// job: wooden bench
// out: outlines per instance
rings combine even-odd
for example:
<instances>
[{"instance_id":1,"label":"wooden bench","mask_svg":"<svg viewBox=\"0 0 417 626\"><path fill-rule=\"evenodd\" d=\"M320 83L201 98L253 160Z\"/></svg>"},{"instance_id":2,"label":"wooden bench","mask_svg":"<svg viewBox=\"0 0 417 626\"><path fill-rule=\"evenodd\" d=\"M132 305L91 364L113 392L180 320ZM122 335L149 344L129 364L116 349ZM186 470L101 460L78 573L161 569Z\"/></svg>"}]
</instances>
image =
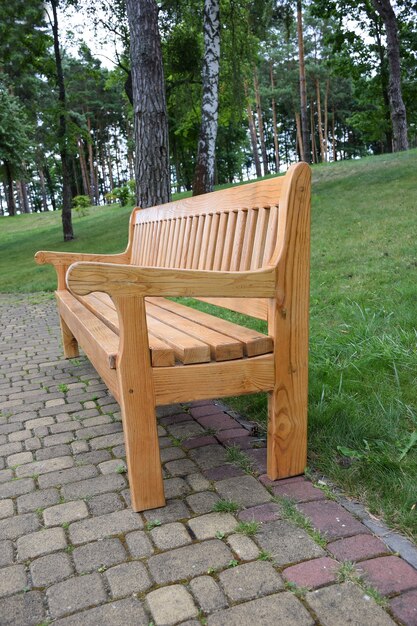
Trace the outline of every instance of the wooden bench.
<instances>
[{"instance_id":1,"label":"wooden bench","mask_svg":"<svg viewBox=\"0 0 417 626\"><path fill-rule=\"evenodd\" d=\"M305 163L292 166L284 177L277 177L143 210L135 209L131 215L128 246L125 252L115 255L37 252L36 262L54 264L58 278L57 298L65 358L77 357L80 345L121 406L133 510L139 511L165 505L155 411L157 405L268 391L267 471L271 479L283 478L303 473L306 461L309 271L310 169ZM265 320L269 323L267 336L165 298L185 296L199 299Z\"/></svg>"}]
</instances>

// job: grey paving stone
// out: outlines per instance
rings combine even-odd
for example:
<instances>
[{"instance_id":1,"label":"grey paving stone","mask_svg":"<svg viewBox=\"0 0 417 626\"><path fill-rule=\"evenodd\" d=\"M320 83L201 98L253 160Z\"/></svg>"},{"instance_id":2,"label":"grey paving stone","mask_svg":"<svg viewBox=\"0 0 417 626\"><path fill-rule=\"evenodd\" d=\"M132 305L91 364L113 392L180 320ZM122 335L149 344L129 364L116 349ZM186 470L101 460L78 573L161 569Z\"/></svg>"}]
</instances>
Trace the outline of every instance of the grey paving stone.
<instances>
[{"instance_id":1,"label":"grey paving stone","mask_svg":"<svg viewBox=\"0 0 417 626\"><path fill-rule=\"evenodd\" d=\"M212 540L201 543L187 546L149 557L148 564L151 574L156 582L160 584L168 583L190 578L206 573L209 568L216 569L225 567L232 558L232 554L228 548L219 540Z\"/></svg>"},{"instance_id":2,"label":"grey paving stone","mask_svg":"<svg viewBox=\"0 0 417 626\"><path fill-rule=\"evenodd\" d=\"M31 478L12 481L0 485L0 499L15 497L33 491L35 488L35 481Z\"/></svg>"},{"instance_id":3,"label":"grey paving stone","mask_svg":"<svg viewBox=\"0 0 417 626\"><path fill-rule=\"evenodd\" d=\"M125 504L117 493L105 493L93 497L87 500L87 505L90 512L93 516L99 516L116 511L117 510L121 510L125 508Z\"/></svg>"},{"instance_id":4,"label":"grey paving stone","mask_svg":"<svg viewBox=\"0 0 417 626\"><path fill-rule=\"evenodd\" d=\"M0 567L14 563L13 562L13 546L12 542L8 540L3 540L5 541L0 541Z\"/></svg>"},{"instance_id":5,"label":"grey paving stone","mask_svg":"<svg viewBox=\"0 0 417 626\"><path fill-rule=\"evenodd\" d=\"M211 445L198 448L189 451L189 455L203 470L208 469L222 465L227 462L227 452L224 447L220 445Z\"/></svg>"},{"instance_id":6,"label":"grey paving stone","mask_svg":"<svg viewBox=\"0 0 417 626\"><path fill-rule=\"evenodd\" d=\"M182 523L174 522L152 529L150 533L152 540L157 547L162 550L167 550L182 546L191 543L191 538L186 528Z\"/></svg>"},{"instance_id":7,"label":"grey paving stone","mask_svg":"<svg viewBox=\"0 0 417 626\"><path fill-rule=\"evenodd\" d=\"M56 553L41 557L35 560L30 564L30 568L33 584L36 587L45 587L63 580L73 574L73 568L69 556L64 553Z\"/></svg>"},{"instance_id":8,"label":"grey paving stone","mask_svg":"<svg viewBox=\"0 0 417 626\"><path fill-rule=\"evenodd\" d=\"M135 597L109 603L99 607L78 613L72 616L54 621L54 626L149 626L149 620L144 611L140 602Z\"/></svg>"},{"instance_id":9,"label":"grey paving stone","mask_svg":"<svg viewBox=\"0 0 417 626\"><path fill-rule=\"evenodd\" d=\"M237 566L220 573L219 578L225 592L233 602L253 599L274 593L284 588L283 581L269 562L254 562Z\"/></svg>"},{"instance_id":10,"label":"grey paving stone","mask_svg":"<svg viewBox=\"0 0 417 626\"><path fill-rule=\"evenodd\" d=\"M24 565L14 565L0 569L0 597L11 595L24 590L27 584L27 578ZM1 614L0 616L0 624L1 622Z\"/></svg>"},{"instance_id":11,"label":"grey paving stone","mask_svg":"<svg viewBox=\"0 0 417 626\"><path fill-rule=\"evenodd\" d=\"M306 599L307 603L314 611L323 626L344 626L347 622L352 626L362 626L366 625L385 626L393 626L394 622L382 608L368 595L353 583L348 582L340 585L335 585L317 590L306 594Z\"/></svg>"},{"instance_id":12,"label":"grey paving stone","mask_svg":"<svg viewBox=\"0 0 417 626\"><path fill-rule=\"evenodd\" d=\"M21 442L9 442L9 443L1 445L0 446L0 456L8 457L7 456L23 451L22 450L22 446Z\"/></svg>"},{"instance_id":13,"label":"grey paving stone","mask_svg":"<svg viewBox=\"0 0 417 626\"><path fill-rule=\"evenodd\" d=\"M187 421L176 424L167 425L167 429L170 434L174 437L178 439L185 439L202 434L206 431L197 423L191 420Z\"/></svg>"},{"instance_id":14,"label":"grey paving stone","mask_svg":"<svg viewBox=\"0 0 417 626\"><path fill-rule=\"evenodd\" d=\"M195 473L198 469L195 463L189 459L179 459L165 463L165 468L169 473L172 477L179 476L185 476L191 473Z\"/></svg>"},{"instance_id":15,"label":"grey paving stone","mask_svg":"<svg viewBox=\"0 0 417 626\"><path fill-rule=\"evenodd\" d=\"M17 541L18 560L23 560L35 558L38 556L59 550L65 549L67 544L65 534L63 528L53 528L51 529L45 529L38 532L26 534L24 537L20 537Z\"/></svg>"},{"instance_id":16,"label":"grey paving stone","mask_svg":"<svg viewBox=\"0 0 417 626\"><path fill-rule=\"evenodd\" d=\"M146 598L146 602L152 614L156 626L170 626L184 620L198 616L198 610L190 593L182 585L173 585L166 587L157 589L149 593Z\"/></svg>"},{"instance_id":17,"label":"grey paving stone","mask_svg":"<svg viewBox=\"0 0 417 626\"><path fill-rule=\"evenodd\" d=\"M191 491L190 487L184 479L179 477L164 479L164 490L166 499L170 499L186 495Z\"/></svg>"},{"instance_id":18,"label":"grey paving stone","mask_svg":"<svg viewBox=\"0 0 417 626\"><path fill-rule=\"evenodd\" d=\"M150 541L147 535L144 531L136 531L126 535L125 538L128 548L130 552L133 557L140 558L151 555L153 554L154 550Z\"/></svg>"},{"instance_id":19,"label":"grey paving stone","mask_svg":"<svg viewBox=\"0 0 417 626\"><path fill-rule=\"evenodd\" d=\"M87 505L82 501L74 501L57 505L44 510L43 515L45 526L55 526L80 520L88 516L88 512Z\"/></svg>"},{"instance_id":20,"label":"grey paving stone","mask_svg":"<svg viewBox=\"0 0 417 626\"><path fill-rule=\"evenodd\" d=\"M216 492L208 491L202 491L198 493L193 494L186 498L187 503L195 514L199 515L213 511L214 504L220 499Z\"/></svg>"},{"instance_id":21,"label":"grey paving stone","mask_svg":"<svg viewBox=\"0 0 417 626\"><path fill-rule=\"evenodd\" d=\"M42 448L36 451L35 454L36 459L40 461L54 458L59 457L67 456L71 454L71 447L65 444L60 445L54 446L46 448Z\"/></svg>"},{"instance_id":22,"label":"grey paving stone","mask_svg":"<svg viewBox=\"0 0 417 626\"><path fill-rule=\"evenodd\" d=\"M5 483L13 479L13 471L10 469L3 469L5 470L0 470L0 483Z\"/></svg>"},{"instance_id":23,"label":"grey paving stone","mask_svg":"<svg viewBox=\"0 0 417 626\"><path fill-rule=\"evenodd\" d=\"M162 449L160 454L161 458L161 463L165 463L170 461L177 460L186 456L184 451L180 447L176 446L173 446Z\"/></svg>"},{"instance_id":24,"label":"grey paving stone","mask_svg":"<svg viewBox=\"0 0 417 626\"><path fill-rule=\"evenodd\" d=\"M6 499L8 500L4 500L0 501L0 519L3 519L9 517L14 514L14 510L13 501L10 499Z\"/></svg>"},{"instance_id":25,"label":"grey paving stone","mask_svg":"<svg viewBox=\"0 0 417 626\"><path fill-rule=\"evenodd\" d=\"M7 457L6 462L8 467L12 467L23 464L30 463L33 461L33 455L31 451L27 451L14 454Z\"/></svg>"},{"instance_id":26,"label":"grey paving stone","mask_svg":"<svg viewBox=\"0 0 417 626\"><path fill-rule=\"evenodd\" d=\"M95 465L111 460L111 454L106 450L102 450L96 451L85 452L76 455L75 458L76 465L84 465L91 464Z\"/></svg>"},{"instance_id":27,"label":"grey paving stone","mask_svg":"<svg viewBox=\"0 0 417 626\"><path fill-rule=\"evenodd\" d=\"M219 533L225 534L233 532L237 525L237 522L233 515L229 513L220 513L215 512L197 517L189 520L188 525L197 539L202 540L217 537L215 536Z\"/></svg>"},{"instance_id":28,"label":"grey paving stone","mask_svg":"<svg viewBox=\"0 0 417 626\"><path fill-rule=\"evenodd\" d=\"M26 593L0 599L0 622L1 626L36 626L42 622L45 616L45 610L43 606L42 594L37 591L32 591Z\"/></svg>"},{"instance_id":29,"label":"grey paving stone","mask_svg":"<svg viewBox=\"0 0 417 626\"><path fill-rule=\"evenodd\" d=\"M78 577L74 577L54 585L47 590L46 595L50 611L52 618L60 617L64 615L85 609L102 603L106 601L106 594L103 583L99 574L95 573Z\"/></svg>"},{"instance_id":30,"label":"grey paving stone","mask_svg":"<svg viewBox=\"0 0 417 626\"><path fill-rule=\"evenodd\" d=\"M127 467L124 461L119 459L112 459L99 464L98 467L102 474L121 473L127 473Z\"/></svg>"},{"instance_id":31,"label":"grey paving stone","mask_svg":"<svg viewBox=\"0 0 417 626\"><path fill-rule=\"evenodd\" d=\"M22 495L17 498L17 507L19 513L25 513L35 511L38 509L43 509L47 507L58 503L60 499L59 492L56 488L52 488L48 489L34 491L34 492Z\"/></svg>"},{"instance_id":32,"label":"grey paving stone","mask_svg":"<svg viewBox=\"0 0 417 626\"><path fill-rule=\"evenodd\" d=\"M245 476L240 476L218 481L215 485L216 489L222 498L236 502L241 506L245 507L249 507L271 501L271 496L267 490L261 485L255 477L247 475Z\"/></svg>"},{"instance_id":33,"label":"grey paving stone","mask_svg":"<svg viewBox=\"0 0 417 626\"><path fill-rule=\"evenodd\" d=\"M119 539L105 539L93 542L74 549L72 555L77 573L84 573L93 571L103 567L109 567L122 562L126 559L126 552L122 544Z\"/></svg>"},{"instance_id":34,"label":"grey paving stone","mask_svg":"<svg viewBox=\"0 0 417 626\"><path fill-rule=\"evenodd\" d=\"M37 450L41 448L41 442L39 438L40 437L32 437L30 438L25 440L24 444L26 450Z\"/></svg>"},{"instance_id":35,"label":"grey paving stone","mask_svg":"<svg viewBox=\"0 0 417 626\"><path fill-rule=\"evenodd\" d=\"M155 509L143 512L145 517L148 522L157 520L164 524L167 523L184 519L188 519L189 515L189 510L183 501L176 499L168 501L165 507Z\"/></svg>"},{"instance_id":36,"label":"grey paving stone","mask_svg":"<svg viewBox=\"0 0 417 626\"><path fill-rule=\"evenodd\" d=\"M88 497L116 490L123 489L126 485L126 481L123 475L118 474L106 475L108 476L101 475L94 478L72 483L73 484L64 485L61 492L65 499L69 500Z\"/></svg>"},{"instance_id":37,"label":"grey paving stone","mask_svg":"<svg viewBox=\"0 0 417 626\"><path fill-rule=\"evenodd\" d=\"M227 542L231 549L235 552L238 557L240 561L250 561L258 558L260 552L258 547L253 540L249 537L239 533L240 534L232 534L227 537Z\"/></svg>"},{"instance_id":38,"label":"grey paving stone","mask_svg":"<svg viewBox=\"0 0 417 626\"><path fill-rule=\"evenodd\" d=\"M90 445L93 450L98 450L110 447L122 445L124 442L124 436L123 432L117 432L115 433L101 436L90 440Z\"/></svg>"},{"instance_id":39,"label":"grey paving stone","mask_svg":"<svg viewBox=\"0 0 417 626\"><path fill-rule=\"evenodd\" d=\"M140 593L145 591L151 587L152 583L145 567L143 563L135 561L131 561L108 569L105 573L113 598L118 598L136 593Z\"/></svg>"},{"instance_id":40,"label":"grey paving stone","mask_svg":"<svg viewBox=\"0 0 417 626\"><path fill-rule=\"evenodd\" d=\"M42 475L38 479L38 484L42 489L58 485L68 485L69 483L76 484L80 481L97 476L98 472L97 468L93 464L81 467L74 467ZM65 499L71 499L70 497Z\"/></svg>"},{"instance_id":41,"label":"grey paving stone","mask_svg":"<svg viewBox=\"0 0 417 626\"><path fill-rule=\"evenodd\" d=\"M198 604L203 612L208 613L223 608L227 606L227 601L222 590L221 590L219 586L211 576L200 576L190 580L190 588Z\"/></svg>"},{"instance_id":42,"label":"grey paving stone","mask_svg":"<svg viewBox=\"0 0 417 626\"><path fill-rule=\"evenodd\" d=\"M298 528L287 522L280 520L268 522L261 526L260 530L256 536L257 541L263 549L270 553L274 563L281 566L287 564L294 563L314 557L325 556L324 550L310 538L304 530Z\"/></svg>"},{"instance_id":43,"label":"grey paving stone","mask_svg":"<svg viewBox=\"0 0 417 626\"><path fill-rule=\"evenodd\" d=\"M207 622L207 626L255 626L271 626L277 624L282 624L286 626L313 626L314 621L302 604L293 594L287 593L278 593L264 598L253 600L213 614L208 617Z\"/></svg>"},{"instance_id":44,"label":"grey paving stone","mask_svg":"<svg viewBox=\"0 0 417 626\"><path fill-rule=\"evenodd\" d=\"M186 478L187 483L189 484L192 490L196 492L208 490L210 487L210 482L199 472L189 475Z\"/></svg>"},{"instance_id":45,"label":"grey paving stone","mask_svg":"<svg viewBox=\"0 0 417 626\"><path fill-rule=\"evenodd\" d=\"M5 539L11 539L13 540L21 536L36 530L39 528L39 520L35 514L24 514L1 520L0 521L0 540Z\"/></svg>"},{"instance_id":46,"label":"grey paving stone","mask_svg":"<svg viewBox=\"0 0 417 626\"><path fill-rule=\"evenodd\" d=\"M71 524L69 528L70 539L73 544L79 544L95 540L104 538L111 535L118 535L130 531L143 528L143 523L139 514L127 509L115 512Z\"/></svg>"}]
</instances>

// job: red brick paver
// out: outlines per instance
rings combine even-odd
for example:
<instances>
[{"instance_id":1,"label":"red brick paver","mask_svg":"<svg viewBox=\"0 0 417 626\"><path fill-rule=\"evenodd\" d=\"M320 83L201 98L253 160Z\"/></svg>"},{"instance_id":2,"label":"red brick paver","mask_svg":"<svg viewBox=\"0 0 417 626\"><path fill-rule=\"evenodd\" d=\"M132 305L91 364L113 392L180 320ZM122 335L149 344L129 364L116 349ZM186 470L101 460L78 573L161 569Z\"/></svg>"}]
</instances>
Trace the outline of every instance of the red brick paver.
<instances>
[{"instance_id":1,"label":"red brick paver","mask_svg":"<svg viewBox=\"0 0 417 626\"><path fill-rule=\"evenodd\" d=\"M315 528L325 535L328 539L345 537L361 533L370 533L362 523L357 520L339 504L333 501L317 501L300 504L299 508L306 516L310 518Z\"/></svg>"},{"instance_id":2,"label":"red brick paver","mask_svg":"<svg viewBox=\"0 0 417 626\"><path fill-rule=\"evenodd\" d=\"M402 622L406 626L417 626L417 590L413 590L405 593L391 600L390 606L394 616Z\"/></svg>"},{"instance_id":3,"label":"red brick paver","mask_svg":"<svg viewBox=\"0 0 417 626\"><path fill-rule=\"evenodd\" d=\"M285 569L283 573L284 578L300 587L305 587L314 589L336 581L339 564L338 562L328 557L324 557L315 559L298 564Z\"/></svg>"},{"instance_id":4,"label":"red brick paver","mask_svg":"<svg viewBox=\"0 0 417 626\"><path fill-rule=\"evenodd\" d=\"M396 556L386 556L365 561L360 563L358 567L359 571L363 571L366 579L384 595L388 595L404 591L415 588L417 589L417 571L402 559Z\"/></svg>"},{"instance_id":5,"label":"red brick paver","mask_svg":"<svg viewBox=\"0 0 417 626\"><path fill-rule=\"evenodd\" d=\"M367 559L389 552L388 548L381 540L374 536L369 534L360 534L355 536L335 541L328 544L327 548L333 555L333 556L341 561L355 561Z\"/></svg>"}]
</instances>

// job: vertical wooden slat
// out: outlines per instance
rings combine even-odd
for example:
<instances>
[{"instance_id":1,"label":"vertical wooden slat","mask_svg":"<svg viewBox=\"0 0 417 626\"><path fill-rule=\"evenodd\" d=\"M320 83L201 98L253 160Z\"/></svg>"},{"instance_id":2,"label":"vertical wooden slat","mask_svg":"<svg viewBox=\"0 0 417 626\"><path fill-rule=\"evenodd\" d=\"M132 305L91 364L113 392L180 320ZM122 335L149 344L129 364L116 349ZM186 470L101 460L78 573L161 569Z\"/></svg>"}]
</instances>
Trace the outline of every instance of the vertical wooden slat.
<instances>
[{"instance_id":1,"label":"vertical wooden slat","mask_svg":"<svg viewBox=\"0 0 417 626\"><path fill-rule=\"evenodd\" d=\"M163 252L162 250L161 265L162 267L166 267L168 262L170 249L170 245L172 245L172 233L174 224L172 219L167 221L167 234L165 244Z\"/></svg>"},{"instance_id":2,"label":"vertical wooden slat","mask_svg":"<svg viewBox=\"0 0 417 626\"><path fill-rule=\"evenodd\" d=\"M172 239L172 244L170 247L168 262L168 267L172 268L174 265L175 257L178 244L179 233L180 227L180 218L174 219L174 224L173 231L171 239Z\"/></svg>"},{"instance_id":3,"label":"vertical wooden slat","mask_svg":"<svg viewBox=\"0 0 417 626\"><path fill-rule=\"evenodd\" d=\"M236 226L235 235L234 239L233 244L232 256L230 264L230 271L235 271L239 269L241 256L242 254L243 242L245 230L247 214L247 211L242 210L238 212Z\"/></svg>"},{"instance_id":4,"label":"vertical wooden slat","mask_svg":"<svg viewBox=\"0 0 417 626\"><path fill-rule=\"evenodd\" d=\"M215 253L218 241L218 236L217 238L220 217L218 213L217 213L212 216L211 228L209 235L208 247L205 265L203 269L212 270L213 266Z\"/></svg>"},{"instance_id":5,"label":"vertical wooden slat","mask_svg":"<svg viewBox=\"0 0 417 626\"><path fill-rule=\"evenodd\" d=\"M192 263L194 252L197 232L198 222L198 216L194 216L190 219L192 220L191 226L190 239L186 262L186 268L189 269L192 267Z\"/></svg>"},{"instance_id":6,"label":"vertical wooden slat","mask_svg":"<svg viewBox=\"0 0 417 626\"><path fill-rule=\"evenodd\" d=\"M242 248L242 253L239 268L241 270L249 270L252 258L253 245L255 236L257 222L258 216L258 209L252 209L247 212L247 218L245 227L244 232L244 236Z\"/></svg>"},{"instance_id":7,"label":"vertical wooden slat","mask_svg":"<svg viewBox=\"0 0 417 626\"><path fill-rule=\"evenodd\" d=\"M160 235L160 239L157 256L156 263L157 266L162 266L163 251L164 251L166 245L166 241L168 228L168 224L166 220L163 220L161 226Z\"/></svg>"},{"instance_id":8,"label":"vertical wooden slat","mask_svg":"<svg viewBox=\"0 0 417 626\"><path fill-rule=\"evenodd\" d=\"M237 212L233 211L228 214L228 220L226 233L221 264L221 270L230 270L230 267L232 255L232 251L235 234L236 225L237 219Z\"/></svg>"},{"instance_id":9,"label":"vertical wooden slat","mask_svg":"<svg viewBox=\"0 0 417 626\"><path fill-rule=\"evenodd\" d=\"M197 228L196 238L194 250L191 269L197 269L201 249L201 245L204 227L205 219L206 215L199 215L197 218L198 221Z\"/></svg>"},{"instance_id":10,"label":"vertical wooden slat","mask_svg":"<svg viewBox=\"0 0 417 626\"><path fill-rule=\"evenodd\" d=\"M145 258L146 249L148 241L149 233L149 223L145 223L142 225L143 233L142 243L138 256L138 263L139 265L143 265Z\"/></svg>"},{"instance_id":11,"label":"vertical wooden slat","mask_svg":"<svg viewBox=\"0 0 417 626\"><path fill-rule=\"evenodd\" d=\"M262 208L259 209L253 248L251 263L249 269L254 270L262 267L265 244L267 234L267 230L269 214L269 208Z\"/></svg>"},{"instance_id":12,"label":"vertical wooden slat","mask_svg":"<svg viewBox=\"0 0 417 626\"><path fill-rule=\"evenodd\" d=\"M135 225L133 234L133 238L131 254L131 264L138 264L138 258L139 250L141 245L142 233L142 225Z\"/></svg>"},{"instance_id":13,"label":"vertical wooden slat","mask_svg":"<svg viewBox=\"0 0 417 626\"><path fill-rule=\"evenodd\" d=\"M154 236L153 249L151 257L151 263L154 267L157 263L157 258L159 250L161 234L162 221L161 223L160 221L156 223L156 227L154 232Z\"/></svg>"},{"instance_id":14,"label":"vertical wooden slat","mask_svg":"<svg viewBox=\"0 0 417 626\"><path fill-rule=\"evenodd\" d=\"M146 246L144 252L144 256L142 260L142 265L146 266L150 266L150 257L152 252L153 246L153 234L155 226L155 222L151 222L147 224L148 231L147 234Z\"/></svg>"},{"instance_id":15,"label":"vertical wooden slat","mask_svg":"<svg viewBox=\"0 0 417 626\"><path fill-rule=\"evenodd\" d=\"M205 269L209 238L212 220L212 215L208 214L205 219L200 252L198 264L198 269Z\"/></svg>"},{"instance_id":16,"label":"vertical wooden slat","mask_svg":"<svg viewBox=\"0 0 417 626\"><path fill-rule=\"evenodd\" d=\"M166 267L171 267L170 263L171 259L172 252L174 247L174 239L175 231L177 223L177 219L173 218L171 221L171 225L168 244L167 253L164 265Z\"/></svg>"},{"instance_id":17,"label":"vertical wooden slat","mask_svg":"<svg viewBox=\"0 0 417 626\"><path fill-rule=\"evenodd\" d=\"M179 261L179 268L185 268L186 266L187 254L189 249L191 229L192 221L192 217L183 218L185 223L185 230L181 250L181 255Z\"/></svg>"},{"instance_id":18,"label":"vertical wooden slat","mask_svg":"<svg viewBox=\"0 0 417 626\"><path fill-rule=\"evenodd\" d=\"M178 240L175 253L175 256L173 260L173 268L179 268L182 266L180 265L182 253L184 246L184 240L186 224L186 218L182 217L184 218L180 218L180 226Z\"/></svg>"},{"instance_id":19,"label":"vertical wooden slat","mask_svg":"<svg viewBox=\"0 0 417 626\"><path fill-rule=\"evenodd\" d=\"M221 213L219 221L218 234L215 248L215 252L213 264L213 270L220 270L221 268L223 252L225 241L227 225L228 223L229 213Z\"/></svg>"},{"instance_id":20,"label":"vertical wooden slat","mask_svg":"<svg viewBox=\"0 0 417 626\"><path fill-rule=\"evenodd\" d=\"M263 260L263 265L266 265L271 259L276 241L277 228L278 222L278 214L279 212L278 207L274 206L270 208L269 220Z\"/></svg>"}]
</instances>

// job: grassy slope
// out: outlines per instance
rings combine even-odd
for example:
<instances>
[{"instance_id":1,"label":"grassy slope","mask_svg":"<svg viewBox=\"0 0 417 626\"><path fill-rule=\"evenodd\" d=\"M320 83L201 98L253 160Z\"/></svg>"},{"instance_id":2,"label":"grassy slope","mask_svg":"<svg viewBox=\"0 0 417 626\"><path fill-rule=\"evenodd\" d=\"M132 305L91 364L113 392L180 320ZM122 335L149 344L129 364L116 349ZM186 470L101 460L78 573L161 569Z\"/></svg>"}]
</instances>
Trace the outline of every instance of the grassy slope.
<instances>
[{"instance_id":1,"label":"grassy slope","mask_svg":"<svg viewBox=\"0 0 417 626\"><path fill-rule=\"evenodd\" d=\"M417 538L417 513L413 506L417 500L417 443L406 450L417 436L417 423L415 394L417 370L415 320L417 293L417 262L415 236L417 229L416 182L417 151L315 167L313 174L312 263L309 416L309 465L326 474L352 494L366 501L375 514L383 514L389 523ZM54 288L54 277L51 268L33 266L32 255L37 249L56 249L113 252L123 249L126 243L129 209L111 207L91 209L88 217L74 219L77 241L62 244L60 217L57 213L0 219L0 291L33 291ZM234 406L251 417L265 422L266 408L265 397L259 394L229 400Z\"/></svg>"}]
</instances>

